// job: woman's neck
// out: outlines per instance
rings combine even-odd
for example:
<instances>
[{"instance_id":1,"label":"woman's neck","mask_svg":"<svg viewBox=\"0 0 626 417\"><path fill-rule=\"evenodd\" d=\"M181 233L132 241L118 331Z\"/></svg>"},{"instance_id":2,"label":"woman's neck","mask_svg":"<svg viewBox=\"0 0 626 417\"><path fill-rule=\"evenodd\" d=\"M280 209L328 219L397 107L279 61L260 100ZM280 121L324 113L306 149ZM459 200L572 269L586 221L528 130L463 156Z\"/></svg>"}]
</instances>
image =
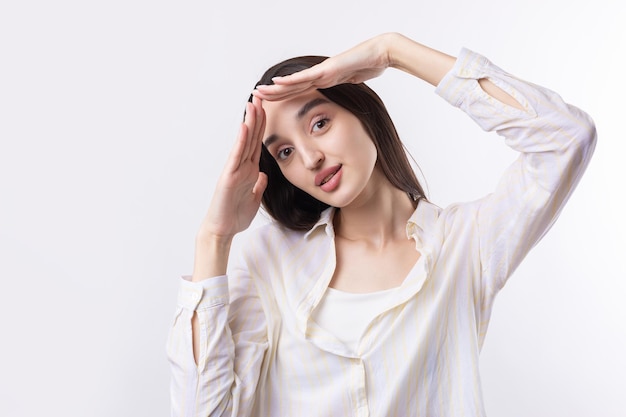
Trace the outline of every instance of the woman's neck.
<instances>
[{"instance_id":1,"label":"woman's neck","mask_svg":"<svg viewBox=\"0 0 626 417\"><path fill-rule=\"evenodd\" d=\"M390 242L400 239L406 239L406 222L415 210L415 204L405 192L396 188L385 178L376 186L372 187L351 204L338 210L334 217L335 234L339 237L349 240L365 240L374 246L382 249Z\"/></svg>"}]
</instances>

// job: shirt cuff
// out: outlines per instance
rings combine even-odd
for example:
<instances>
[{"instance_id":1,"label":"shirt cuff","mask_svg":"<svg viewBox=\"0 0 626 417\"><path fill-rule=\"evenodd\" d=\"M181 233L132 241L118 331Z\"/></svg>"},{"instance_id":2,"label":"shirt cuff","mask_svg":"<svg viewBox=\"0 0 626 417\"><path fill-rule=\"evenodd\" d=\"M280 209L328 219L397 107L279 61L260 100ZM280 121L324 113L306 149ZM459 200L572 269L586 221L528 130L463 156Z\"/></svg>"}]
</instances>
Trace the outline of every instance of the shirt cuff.
<instances>
[{"instance_id":1,"label":"shirt cuff","mask_svg":"<svg viewBox=\"0 0 626 417\"><path fill-rule=\"evenodd\" d=\"M182 277L180 281L180 285L178 295L178 306L190 310L201 310L211 308L217 306L229 304L229 294L228 279L226 275L209 278L198 282L191 282L190 277L186 276Z\"/></svg>"},{"instance_id":2,"label":"shirt cuff","mask_svg":"<svg viewBox=\"0 0 626 417\"><path fill-rule=\"evenodd\" d=\"M488 67L493 65L487 58L466 48L462 48L458 55L455 63L452 69L445 75L436 88L434 92L456 107L460 106L469 89L475 88L477 79L483 78L489 73Z\"/></svg>"}]
</instances>

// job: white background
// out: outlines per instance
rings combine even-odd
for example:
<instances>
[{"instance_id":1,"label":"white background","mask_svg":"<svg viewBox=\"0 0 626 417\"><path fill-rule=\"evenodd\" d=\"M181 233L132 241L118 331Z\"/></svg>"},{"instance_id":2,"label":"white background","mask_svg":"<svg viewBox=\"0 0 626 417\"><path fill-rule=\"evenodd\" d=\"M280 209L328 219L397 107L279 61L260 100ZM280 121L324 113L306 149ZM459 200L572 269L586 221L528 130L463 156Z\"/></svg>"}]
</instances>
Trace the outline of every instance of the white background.
<instances>
[{"instance_id":1,"label":"white background","mask_svg":"<svg viewBox=\"0 0 626 417\"><path fill-rule=\"evenodd\" d=\"M624 219L624 60L626 11L620 0L402 1L176 1L52 1L6 0L0 6L0 414L4 416L169 416L169 370L163 350L175 303L178 276L191 270L194 236L239 123L250 90L265 68L284 58L306 54L332 55L381 32L396 31L454 55L462 45L480 52L511 73L553 89L594 116L600 141L592 163L557 224L510 280L497 301L481 361L487 411L490 416L625 416L626 332L626 223ZM490 191L502 170L515 156L497 136L484 133L465 116L434 95L431 87L400 73L390 72L370 84L381 94L428 182L430 200L440 205L477 198Z\"/></svg>"}]
</instances>

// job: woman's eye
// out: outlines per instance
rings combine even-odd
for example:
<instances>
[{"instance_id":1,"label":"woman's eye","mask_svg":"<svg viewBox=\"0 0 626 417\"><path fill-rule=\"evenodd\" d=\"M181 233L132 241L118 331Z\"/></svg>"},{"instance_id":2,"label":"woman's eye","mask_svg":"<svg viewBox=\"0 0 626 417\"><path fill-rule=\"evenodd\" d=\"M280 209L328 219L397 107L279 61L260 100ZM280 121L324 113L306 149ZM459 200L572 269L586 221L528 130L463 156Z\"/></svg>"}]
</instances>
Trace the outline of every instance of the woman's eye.
<instances>
[{"instance_id":1,"label":"woman's eye","mask_svg":"<svg viewBox=\"0 0 626 417\"><path fill-rule=\"evenodd\" d=\"M293 148L289 147L290 148L285 148L278 151L277 154L277 158L280 160L284 160L288 158L293 152Z\"/></svg>"},{"instance_id":2,"label":"woman's eye","mask_svg":"<svg viewBox=\"0 0 626 417\"><path fill-rule=\"evenodd\" d=\"M329 120L330 119L324 118L322 118L314 123L312 131L315 132L323 129L327 124Z\"/></svg>"}]
</instances>

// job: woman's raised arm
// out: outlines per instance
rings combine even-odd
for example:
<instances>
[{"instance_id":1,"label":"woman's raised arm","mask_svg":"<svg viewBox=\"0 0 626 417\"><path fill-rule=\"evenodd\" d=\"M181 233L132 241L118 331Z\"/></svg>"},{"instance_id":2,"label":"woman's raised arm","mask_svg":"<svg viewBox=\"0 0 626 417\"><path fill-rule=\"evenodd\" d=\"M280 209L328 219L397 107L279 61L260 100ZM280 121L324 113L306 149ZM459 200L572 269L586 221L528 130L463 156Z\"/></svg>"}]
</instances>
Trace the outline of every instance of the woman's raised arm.
<instances>
[{"instance_id":1,"label":"woman's raised arm","mask_svg":"<svg viewBox=\"0 0 626 417\"><path fill-rule=\"evenodd\" d=\"M452 69L456 58L416 42L398 33L386 33L370 39L313 67L288 76L273 78L274 85L259 86L252 94L264 100L275 101L282 100L313 89L327 88L344 83L360 83L376 77L383 73L386 68L395 68L415 76L437 87L441 79ZM506 104L521 108L519 104L510 96L486 79L480 79L480 85L487 93Z\"/></svg>"},{"instance_id":2,"label":"woman's raised arm","mask_svg":"<svg viewBox=\"0 0 626 417\"><path fill-rule=\"evenodd\" d=\"M255 98L252 103L247 103L245 119L241 126L237 139L218 182L208 211L197 234L195 257L192 281L199 281L207 278L226 274L230 246L234 236L248 227L258 211L263 193L267 184L267 176L259 171L259 164L262 137L265 125L265 116L259 99Z\"/></svg>"},{"instance_id":3,"label":"woman's raised arm","mask_svg":"<svg viewBox=\"0 0 626 417\"><path fill-rule=\"evenodd\" d=\"M213 277L226 275L231 244L234 236L249 227L259 208L262 196L267 184L267 175L259 171L259 164L262 137L265 127L265 115L258 98L254 98L252 103L247 103L245 119L240 128L236 141L217 184L209 209L196 236L195 253L192 281L196 282ZM194 357L197 362L200 354L200 326L197 313L194 313L192 318L193 348Z\"/></svg>"}]
</instances>

